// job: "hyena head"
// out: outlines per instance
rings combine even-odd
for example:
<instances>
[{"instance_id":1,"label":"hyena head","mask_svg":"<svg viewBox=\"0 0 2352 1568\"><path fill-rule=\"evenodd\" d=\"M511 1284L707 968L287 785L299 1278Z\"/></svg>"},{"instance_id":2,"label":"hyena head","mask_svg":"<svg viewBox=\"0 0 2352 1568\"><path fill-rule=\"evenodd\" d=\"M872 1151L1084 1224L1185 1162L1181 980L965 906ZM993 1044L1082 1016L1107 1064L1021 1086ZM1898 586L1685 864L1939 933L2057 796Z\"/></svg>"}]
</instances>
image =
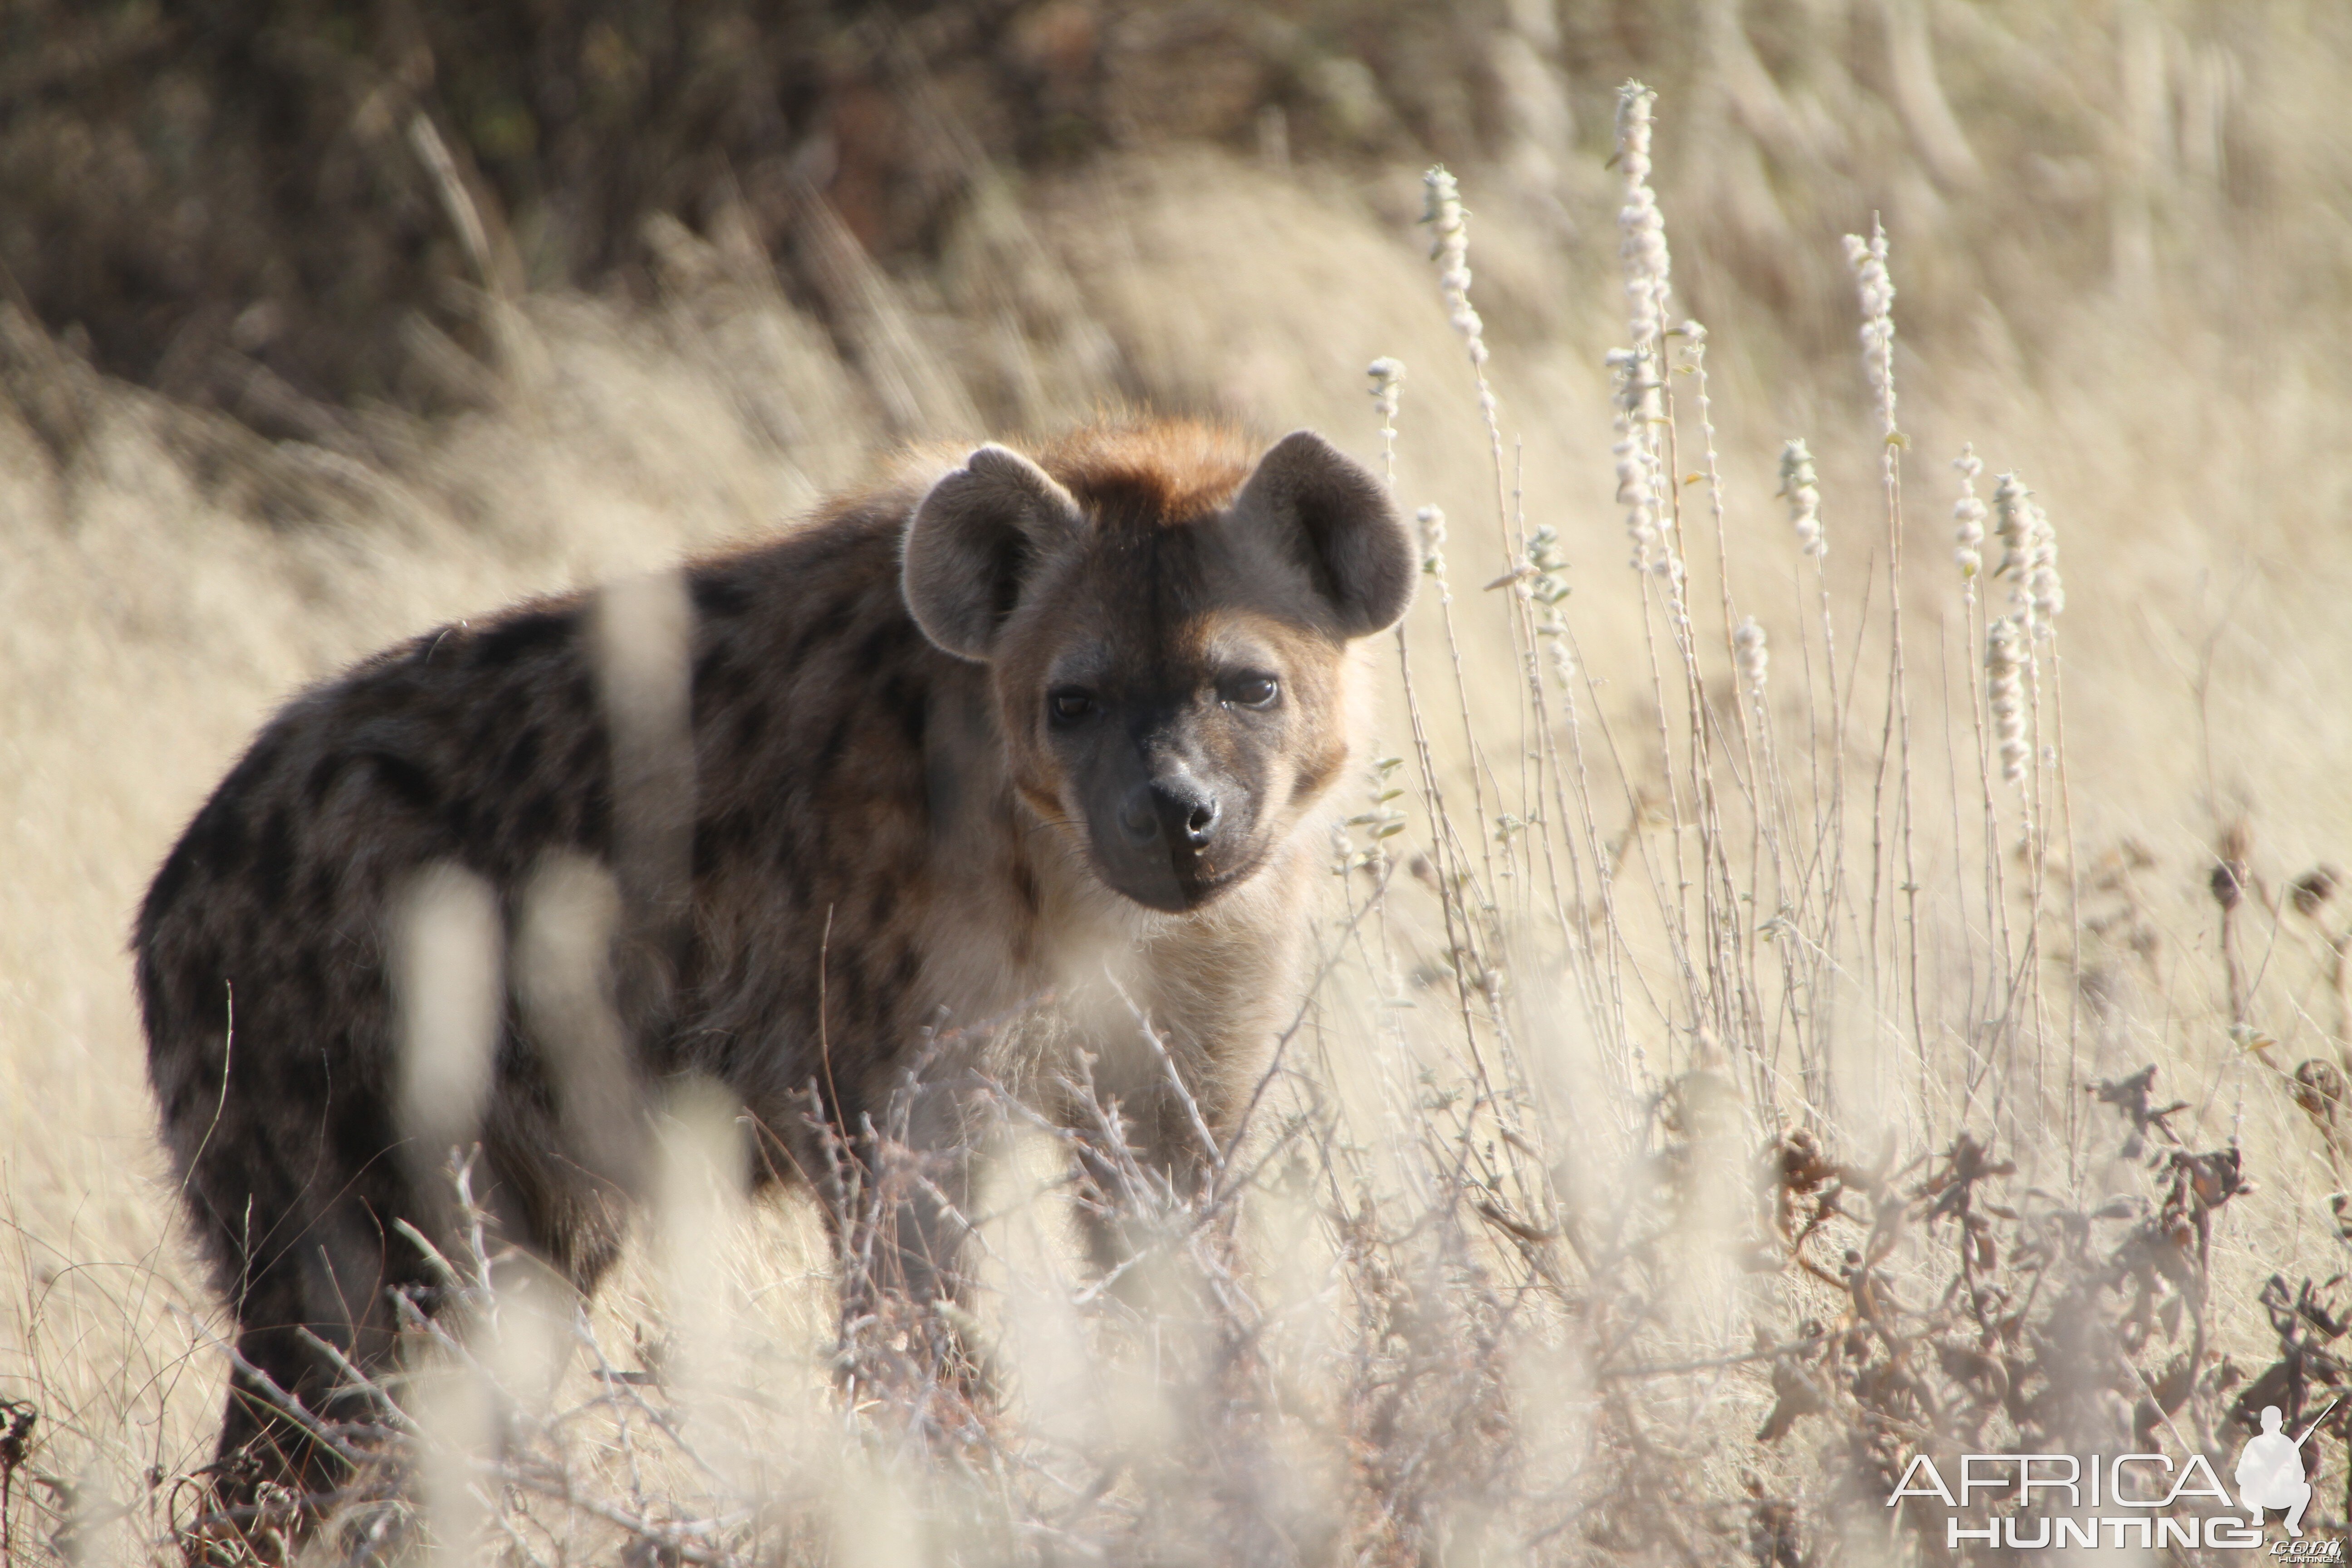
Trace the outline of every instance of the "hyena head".
<instances>
[{"instance_id":1,"label":"hyena head","mask_svg":"<svg viewBox=\"0 0 2352 1568\"><path fill-rule=\"evenodd\" d=\"M1234 437L1197 426L1161 425L1082 435L1034 461L999 446L983 446L931 488L909 521L903 557L905 598L924 633L945 651L990 666L1014 784L1033 811L1074 838L1106 885L1155 910L1192 910L1246 880L1270 858L1347 762L1349 642L1391 626L1407 608L1417 571L1412 541L1380 482L1315 434L1294 432L1258 458Z\"/></svg>"}]
</instances>

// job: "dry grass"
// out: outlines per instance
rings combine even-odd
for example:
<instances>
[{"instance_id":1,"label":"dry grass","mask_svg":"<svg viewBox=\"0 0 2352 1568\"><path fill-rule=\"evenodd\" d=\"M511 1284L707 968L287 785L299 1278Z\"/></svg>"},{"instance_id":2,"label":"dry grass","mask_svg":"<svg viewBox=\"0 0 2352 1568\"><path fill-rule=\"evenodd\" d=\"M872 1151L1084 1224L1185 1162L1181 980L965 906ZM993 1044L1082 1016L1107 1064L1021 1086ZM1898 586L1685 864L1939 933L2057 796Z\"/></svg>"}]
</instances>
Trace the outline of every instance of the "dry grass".
<instances>
[{"instance_id":1,"label":"dry grass","mask_svg":"<svg viewBox=\"0 0 2352 1568\"><path fill-rule=\"evenodd\" d=\"M1410 172L1347 180L1192 151L1130 155L985 209L935 289L861 274L870 335L845 354L730 238L665 231L656 306L533 296L501 322L488 411L432 427L378 414L382 467L278 444L95 376L20 318L0 321L0 1395L36 1413L22 1459L0 1439L11 1547L30 1561L167 1558L219 1405L221 1313L189 1266L143 1088L121 941L144 877L252 727L294 686L414 627L772 527L860 471L908 413L948 437L986 406L1050 426L1117 396L1324 430L1370 458L1382 447L1362 368L1378 354L1408 363L1394 465L1400 499L1445 512L1444 566L1392 648L1379 766L1341 801L1319 985L1242 1147L1209 1196L1127 1187L1161 1241L1128 1289L1098 1290L1072 1260L1055 1134L1007 1101L973 1324L1003 1405L973 1404L932 1324L878 1315L837 1342L812 1205L747 1209L708 1108L674 1107L663 1235L576 1321L488 1237L452 1267L471 1331L424 1347L389 1442L425 1513L384 1495L355 1506L333 1544L466 1555L474 1526L515 1561L1944 1562L1941 1513L1882 1506L1910 1451L2233 1452L2246 1393L2315 1415L2337 1384L2347 912L2312 870L2344 857L2352 795L2342 512L2352 476L2331 191L2347 161L2323 112L2346 49L2295 8L2120 11L2100 22L1991 5L1927 6L1968 172L1858 12L1837 50L1777 12L1749 29L1769 95L1706 21L1664 41L1659 184L1682 290L1708 321L1706 409L1684 337L1651 412L1682 578L1628 571L1602 351L1626 339L1597 58L1561 78L1581 150L1528 143L1465 177L1498 442L1426 260ZM1972 611L1948 557L1960 443L2036 488L2061 541L2069 603L2032 678L2028 787L2005 784L1981 679L1987 616L2009 612L2010 576L1981 579ZM1893 244L1901 447L1887 444L1853 343L1854 280L1830 241L1882 208ZM1784 437L1817 453L1827 564L1803 558L1775 488ZM2339 1533L2351 1485L2338 1411L2311 1517ZM1755 616L1771 653L1760 703L1736 679L1731 627Z\"/></svg>"}]
</instances>

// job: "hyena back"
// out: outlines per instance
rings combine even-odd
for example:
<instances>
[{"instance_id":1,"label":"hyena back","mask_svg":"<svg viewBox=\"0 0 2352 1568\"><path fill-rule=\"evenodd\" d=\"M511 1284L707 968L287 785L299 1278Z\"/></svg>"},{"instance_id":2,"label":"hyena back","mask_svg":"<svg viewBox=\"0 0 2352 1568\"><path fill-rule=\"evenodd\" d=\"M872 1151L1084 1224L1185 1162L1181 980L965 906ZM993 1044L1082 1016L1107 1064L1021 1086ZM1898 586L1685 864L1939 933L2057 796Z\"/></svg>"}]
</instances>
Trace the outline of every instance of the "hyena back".
<instances>
[{"instance_id":1,"label":"hyena back","mask_svg":"<svg viewBox=\"0 0 2352 1568\"><path fill-rule=\"evenodd\" d=\"M616 1254L635 1176L633 1134L655 1085L696 1073L725 1084L754 1129L761 1178L825 1169L828 1124L849 1148L937 1042L964 1031L1037 1053L1082 1045L1140 1152L1181 1181L1200 1163L1195 1107L1216 1138L1230 1137L1295 996L1294 955L1319 846L1311 814L1349 754L1352 642L1395 622L1412 593L1413 549L1379 483L1307 432L1264 451L1207 426L1161 423L1082 432L1031 458L992 445L838 503L776 542L694 564L670 579L533 605L419 637L294 700L271 721L193 821L149 890L134 939L153 1087L198 1234L239 1326L222 1454L312 1490L341 1471L285 1414L270 1384L330 1419L352 1397L336 1361L378 1369L395 1343L395 1292L429 1301L436 1277L413 1237L446 1225L451 1144L479 1142L476 1191L505 1232L586 1290ZM467 916L478 934L482 1037L470 1068L414 994L440 952L404 917L423 904ZM915 1297L953 1289L955 1239L936 1202L910 1215L898 1270ZM950 1154L963 1145L960 1098L924 1097L908 1136Z\"/></svg>"}]
</instances>

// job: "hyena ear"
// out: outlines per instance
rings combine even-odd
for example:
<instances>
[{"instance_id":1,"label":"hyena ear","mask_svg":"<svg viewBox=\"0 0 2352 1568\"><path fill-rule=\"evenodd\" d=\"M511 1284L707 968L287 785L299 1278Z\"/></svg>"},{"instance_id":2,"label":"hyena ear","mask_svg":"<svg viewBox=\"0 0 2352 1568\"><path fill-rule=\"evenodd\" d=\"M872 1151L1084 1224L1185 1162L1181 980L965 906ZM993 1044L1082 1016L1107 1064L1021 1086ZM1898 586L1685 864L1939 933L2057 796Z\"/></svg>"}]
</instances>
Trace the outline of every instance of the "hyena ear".
<instances>
[{"instance_id":1,"label":"hyena ear","mask_svg":"<svg viewBox=\"0 0 2352 1568\"><path fill-rule=\"evenodd\" d=\"M901 589L914 619L929 640L945 651L977 662L989 658L1001 625L1014 607L1034 562L1079 533L1083 521L1070 493L1029 459L1002 446L989 444L973 450L962 467L940 478L918 506L906 530Z\"/></svg>"},{"instance_id":2,"label":"hyena ear","mask_svg":"<svg viewBox=\"0 0 2352 1568\"><path fill-rule=\"evenodd\" d=\"M1289 557L1306 569L1348 637L1360 637L1385 629L1401 618L1411 601L1418 568L1413 542L1384 485L1313 431L1300 430L1285 437L1264 456L1234 500L1233 513L1245 529L1272 537Z\"/></svg>"}]
</instances>

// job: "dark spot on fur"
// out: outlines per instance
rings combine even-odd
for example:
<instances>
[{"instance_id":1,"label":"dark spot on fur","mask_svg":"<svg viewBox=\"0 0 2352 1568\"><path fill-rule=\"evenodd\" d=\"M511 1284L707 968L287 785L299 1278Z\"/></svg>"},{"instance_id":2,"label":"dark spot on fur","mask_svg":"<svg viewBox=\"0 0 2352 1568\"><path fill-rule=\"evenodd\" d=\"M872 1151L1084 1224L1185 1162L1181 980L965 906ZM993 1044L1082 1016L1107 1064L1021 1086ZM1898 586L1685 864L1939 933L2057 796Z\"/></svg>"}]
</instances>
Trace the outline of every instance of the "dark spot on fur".
<instances>
[{"instance_id":1,"label":"dark spot on fur","mask_svg":"<svg viewBox=\"0 0 2352 1568\"><path fill-rule=\"evenodd\" d=\"M314 810L320 808L353 758L349 753L331 751L312 766L304 782L302 796L307 806Z\"/></svg>"},{"instance_id":2,"label":"dark spot on fur","mask_svg":"<svg viewBox=\"0 0 2352 1568\"><path fill-rule=\"evenodd\" d=\"M836 718L826 739L811 760L812 775L821 779L834 772L847 747L856 716L854 711L845 711Z\"/></svg>"},{"instance_id":3,"label":"dark spot on fur","mask_svg":"<svg viewBox=\"0 0 2352 1568\"><path fill-rule=\"evenodd\" d=\"M861 1030L872 1021L872 1000L866 968L863 963L851 963L839 965L829 987L830 994L838 998L838 1020L845 1032Z\"/></svg>"},{"instance_id":4,"label":"dark spot on fur","mask_svg":"<svg viewBox=\"0 0 2352 1568\"><path fill-rule=\"evenodd\" d=\"M176 991L184 1017L226 1021L233 987L217 951L208 946L192 952L176 972Z\"/></svg>"},{"instance_id":5,"label":"dark spot on fur","mask_svg":"<svg viewBox=\"0 0 2352 1568\"><path fill-rule=\"evenodd\" d=\"M379 781L407 808L421 815L432 815L439 802L439 790L428 770L410 759L390 752L373 751L364 753L364 760L371 763Z\"/></svg>"},{"instance_id":6,"label":"dark spot on fur","mask_svg":"<svg viewBox=\"0 0 2352 1568\"><path fill-rule=\"evenodd\" d=\"M916 754L920 754L924 745L928 708L925 691L904 671L893 675L882 692L879 704L882 714L893 718L909 749Z\"/></svg>"},{"instance_id":7,"label":"dark spot on fur","mask_svg":"<svg viewBox=\"0 0 2352 1568\"><path fill-rule=\"evenodd\" d=\"M943 832L954 819L957 806L963 795L964 779L950 748L942 746L927 753L924 759L924 804L928 817L927 827L935 835Z\"/></svg>"},{"instance_id":8,"label":"dark spot on fur","mask_svg":"<svg viewBox=\"0 0 2352 1568\"><path fill-rule=\"evenodd\" d=\"M689 584L689 595L696 609L703 617L713 618L740 616L751 609L754 596L750 587L736 573L717 569L707 569L693 574Z\"/></svg>"},{"instance_id":9,"label":"dark spot on fur","mask_svg":"<svg viewBox=\"0 0 2352 1568\"><path fill-rule=\"evenodd\" d=\"M843 596L829 604L824 611L803 625L785 653L782 662L787 668L799 666L813 648L836 643L845 632L856 612L855 601Z\"/></svg>"},{"instance_id":10,"label":"dark spot on fur","mask_svg":"<svg viewBox=\"0 0 2352 1568\"><path fill-rule=\"evenodd\" d=\"M752 700L740 710L736 723L735 748L739 754L748 756L757 750L765 734L770 720L770 710L765 700Z\"/></svg>"},{"instance_id":11,"label":"dark spot on fur","mask_svg":"<svg viewBox=\"0 0 2352 1568\"><path fill-rule=\"evenodd\" d=\"M292 823L287 808L280 806L270 814L264 826L255 858L255 868L263 901L274 910L285 903L294 869L297 851Z\"/></svg>"},{"instance_id":12,"label":"dark spot on fur","mask_svg":"<svg viewBox=\"0 0 2352 1568\"><path fill-rule=\"evenodd\" d=\"M574 616L570 611L533 611L517 615L476 637L470 651L470 664L480 670L506 668L534 652L552 647L566 641L572 634Z\"/></svg>"},{"instance_id":13,"label":"dark spot on fur","mask_svg":"<svg viewBox=\"0 0 2352 1568\"><path fill-rule=\"evenodd\" d=\"M612 797L609 780L598 779L581 797L578 838L579 846L593 854L608 851L612 839Z\"/></svg>"},{"instance_id":14,"label":"dark spot on fur","mask_svg":"<svg viewBox=\"0 0 2352 1568\"><path fill-rule=\"evenodd\" d=\"M354 1092L347 1086L342 1092L331 1094L328 1108L329 1137L336 1146L345 1150L389 1148L395 1141L389 1118L385 1113L386 1098ZM329 1094L322 1075L312 1093ZM331 1054L338 1054L331 1045L327 1048ZM310 1060L308 1053L296 1060Z\"/></svg>"},{"instance_id":15,"label":"dark spot on fur","mask_svg":"<svg viewBox=\"0 0 2352 1568\"><path fill-rule=\"evenodd\" d=\"M737 860L747 858L758 830L757 823L742 811L730 811L697 824L692 852L694 875L698 879L707 878Z\"/></svg>"},{"instance_id":16,"label":"dark spot on fur","mask_svg":"<svg viewBox=\"0 0 2352 1568\"><path fill-rule=\"evenodd\" d=\"M514 835L524 846L535 847L548 844L558 837L561 819L557 797L551 792L543 790L535 794L515 813L510 825Z\"/></svg>"},{"instance_id":17,"label":"dark spot on fur","mask_svg":"<svg viewBox=\"0 0 2352 1568\"><path fill-rule=\"evenodd\" d=\"M738 701L748 692L753 682L753 671L745 662L731 657L730 648L715 646L695 662L691 689L697 710L706 713Z\"/></svg>"},{"instance_id":18,"label":"dark spot on fur","mask_svg":"<svg viewBox=\"0 0 2352 1568\"><path fill-rule=\"evenodd\" d=\"M247 822L225 790L209 802L192 825L185 840L205 869L216 876L231 875L244 868L249 847Z\"/></svg>"},{"instance_id":19,"label":"dark spot on fur","mask_svg":"<svg viewBox=\"0 0 2352 1568\"><path fill-rule=\"evenodd\" d=\"M520 787L528 782L537 765L543 745L542 732L536 725L526 725L508 747L499 765L499 783L509 787Z\"/></svg>"},{"instance_id":20,"label":"dark spot on fur","mask_svg":"<svg viewBox=\"0 0 2352 1568\"><path fill-rule=\"evenodd\" d=\"M905 630L904 623L890 619L884 619L865 637L852 656L854 668L862 670L874 670L881 668L885 658L901 640Z\"/></svg>"},{"instance_id":21,"label":"dark spot on fur","mask_svg":"<svg viewBox=\"0 0 2352 1568\"><path fill-rule=\"evenodd\" d=\"M151 940L163 915L176 904L194 873L197 853L190 837L184 837L169 855L150 889L141 910L136 941L142 950Z\"/></svg>"}]
</instances>

